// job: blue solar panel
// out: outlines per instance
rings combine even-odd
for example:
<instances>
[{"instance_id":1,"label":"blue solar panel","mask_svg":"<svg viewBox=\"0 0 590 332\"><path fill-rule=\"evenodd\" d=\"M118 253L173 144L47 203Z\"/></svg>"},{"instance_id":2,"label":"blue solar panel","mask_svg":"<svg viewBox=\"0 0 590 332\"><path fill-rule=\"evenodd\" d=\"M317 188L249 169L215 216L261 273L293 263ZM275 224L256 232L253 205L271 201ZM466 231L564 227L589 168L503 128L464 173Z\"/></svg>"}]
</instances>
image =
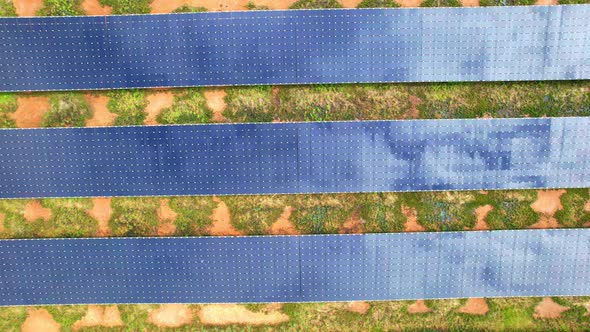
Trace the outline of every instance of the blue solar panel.
<instances>
[{"instance_id":1,"label":"blue solar panel","mask_svg":"<svg viewBox=\"0 0 590 332\"><path fill-rule=\"evenodd\" d=\"M336 301L526 296L590 295L590 229L544 230L345 235L167 238L53 239L17 240L0 240L0 305L108 303L182 303Z\"/></svg>"},{"instance_id":2,"label":"blue solar panel","mask_svg":"<svg viewBox=\"0 0 590 332\"><path fill-rule=\"evenodd\" d=\"M0 130L0 198L55 197L209 195L291 193L421 191L426 190L453 190L590 187L590 141L586 132L590 126L590 117L519 119L378 121L164 126Z\"/></svg>"},{"instance_id":3,"label":"blue solar panel","mask_svg":"<svg viewBox=\"0 0 590 332\"><path fill-rule=\"evenodd\" d=\"M265 84L460 81L559 80L590 79L590 5L574 6L401 9L267 11L92 17L0 18L0 90L8 91L92 89Z\"/></svg>"}]
</instances>

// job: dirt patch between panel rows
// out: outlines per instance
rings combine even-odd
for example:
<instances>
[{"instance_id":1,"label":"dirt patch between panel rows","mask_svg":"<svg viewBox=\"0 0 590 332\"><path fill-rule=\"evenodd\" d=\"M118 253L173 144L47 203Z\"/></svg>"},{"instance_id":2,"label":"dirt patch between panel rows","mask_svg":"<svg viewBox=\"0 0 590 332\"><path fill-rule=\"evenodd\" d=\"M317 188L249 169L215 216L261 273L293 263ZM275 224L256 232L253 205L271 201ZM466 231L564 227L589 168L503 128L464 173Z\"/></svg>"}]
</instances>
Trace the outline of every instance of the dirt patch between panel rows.
<instances>
[{"instance_id":1,"label":"dirt patch between panel rows","mask_svg":"<svg viewBox=\"0 0 590 332\"><path fill-rule=\"evenodd\" d=\"M340 234L359 234L364 233L364 229L363 226L365 222L364 220L360 218L360 215L359 211L355 211L350 217L349 219L344 222L339 231Z\"/></svg>"},{"instance_id":2,"label":"dirt patch between panel rows","mask_svg":"<svg viewBox=\"0 0 590 332\"><path fill-rule=\"evenodd\" d=\"M111 202L111 198L92 198L93 208L87 213L98 222L98 227L97 236L108 236L112 234L109 225L109 221L111 217L112 213Z\"/></svg>"},{"instance_id":3,"label":"dirt patch between panel rows","mask_svg":"<svg viewBox=\"0 0 590 332\"><path fill-rule=\"evenodd\" d=\"M411 314L426 313L432 312L432 309L427 306L424 300L417 300L416 302L407 307L407 312Z\"/></svg>"},{"instance_id":4,"label":"dirt patch between panel rows","mask_svg":"<svg viewBox=\"0 0 590 332\"><path fill-rule=\"evenodd\" d=\"M163 304L156 310L151 311L148 316L148 322L155 325L159 327L179 327L185 325L191 324L193 320L194 316L194 312L188 305L178 304Z\"/></svg>"},{"instance_id":5,"label":"dirt patch between panel rows","mask_svg":"<svg viewBox=\"0 0 590 332\"><path fill-rule=\"evenodd\" d=\"M94 127L99 126L110 126L114 124L117 116L116 114L110 112L107 107L109 97L102 95L94 96L96 95L86 94L84 97L86 101L89 105L93 113L93 117L86 121L86 126L90 126Z\"/></svg>"},{"instance_id":6,"label":"dirt patch between panel rows","mask_svg":"<svg viewBox=\"0 0 590 332\"><path fill-rule=\"evenodd\" d=\"M224 110L226 109L227 105L224 98L227 94L225 89L218 88L220 89L208 89L204 92L204 96L206 99L206 103L209 109L211 109L213 113L213 122L226 122L228 121L223 115Z\"/></svg>"},{"instance_id":7,"label":"dirt patch between panel rows","mask_svg":"<svg viewBox=\"0 0 590 332\"><path fill-rule=\"evenodd\" d=\"M45 309L37 309L29 308L27 317L21 327L21 332L60 332L60 325L55 321L50 313Z\"/></svg>"},{"instance_id":8,"label":"dirt patch between panel rows","mask_svg":"<svg viewBox=\"0 0 590 332\"><path fill-rule=\"evenodd\" d=\"M489 311L489 307L485 298L469 298L464 306L463 306L457 311L460 313L475 315L486 315Z\"/></svg>"},{"instance_id":9,"label":"dirt patch between panel rows","mask_svg":"<svg viewBox=\"0 0 590 332\"><path fill-rule=\"evenodd\" d=\"M406 217L406 221L404 225L404 231L407 232L420 232L425 231L425 228L421 225L418 222L417 212L415 208L411 208L404 205L402 205L402 212L405 217Z\"/></svg>"},{"instance_id":10,"label":"dirt patch between panel rows","mask_svg":"<svg viewBox=\"0 0 590 332\"><path fill-rule=\"evenodd\" d=\"M159 223L157 233L160 236L170 236L176 232L176 228L175 221L178 215L178 214L169 207L169 199L161 199L159 209L158 207L157 212Z\"/></svg>"},{"instance_id":11,"label":"dirt patch between panel rows","mask_svg":"<svg viewBox=\"0 0 590 332\"><path fill-rule=\"evenodd\" d=\"M108 306L89 305L86 313L84 317L74 323L73 330L78 330L85 327L93 327L97 326L108 327L119 327L124 325L124 324L121 318L120 313L116 305Z\"/></svg>"},{"instance_id":12,"label":"dirt patch between panel rows","mask_svg":"<svg viewBox=\"0 0 590 332\"><path fill-rule=\"evenodd\" d=\"M209 217L212 221L212 223L208 230L210 235L221 236L234 236L243 235L243 233L235 229L231 223L230 213L229 209L226 204L217 197L213 197L213 201L217 203L217 207L213 209L211 216Z\"/></svg>"},{"instance_id":13,"label":"dirt patch between panel rows","mask_svg":"<svg viewBox=\"0 0 590 332\"><path fill-rule=\"evenodd\" d=\"M252 312L243 306L234 304L213 304L211 305L204 305L199 312L198 315L202 323L208 325L216 325L220 326L234 324L261 325L275 325L280 324L289 320L289 316L279 311L261 312Z\"/></svg>"},{"instance_id":14,"label":"dirt patch between panel rows","mask_svg":"<svg viewBox=\"0 0 590 332\"><path fill-rule=\"evenodd\" d=\"M48 208L44 208L39 200L35 200L28 203L25 207L24 213L23 214L25 219L29 222L33 222L39 219L43 219L44 221L48 221L52 215L52 211Z\"/></svg>"},{"instance_id":15,"label":"dirt patch between panel rows","mask_svg":"<svg viewBox=\"0 0 590 332\"><path fill-rule=\"evenodd\" d=\"M148 95L147 98L148 104L145 110L147 114L144 124L149 125L158 125L157 118L161 111L166 108L171 107L174 101L174 94L169 91L160 91Z\"/></svg>"},{"instance_id":16,"label":"dirt patch between panel rows","mask_svg":"<svg viewBox=\"0 0 590 332\"><path fill-rule=\"evenodd\" d=\"M268 233L275 235L296 235L301 234L296 228L294 224L290 220L291 215L294 209L290 206L286 206L283 210L280 216L271 226Z\"/></svg>"},{"instance_id":17,"label":"dirt patch between panel rows","mask_svg":"<svg viewBox=\"0 0 590 332\"><path fill-rule=\"evenodd\" d=\"M351 302L347 303L345 309L350 312L361 314L366 314L369 310L371 305L367 302L361 301L354 301L356 302Z\"/></svg>"},{"instance_id":18,"label":"dirt patch between panel rows","mask_svg":"<svg viewBox=\"0 0 590 332\"><path fill-rule=\"evenodd\" d=\"M0 233L3 233L5 229L4 225L5 215L4 213L0 213Z\"/></svg>"},{"instance_id":19,"label":"dirt patch between panel rows","mask_svg":"<svg viewBox=\"0 0 590 332\"><path fill-rule=\"evenodd\" d=\"M567 191L562 189L563 190L539 190L537 200L531 204L531 208L536 212L541 214L538 222L530 226L529 228L536 229L544 229L559 228L560 226L557 220L553 217L556 212L563 209L560 198Z\"/></svg>"},{"instance_id":20,"label":"dirt patch between panel rows","mask_svg":"<svg viewBox=\"0 0 590 332\"><path fill-rule=\"evenodd\" d=\"M8 116L15 121L17 127L22 128L36 128L41 127L44 115L50 108L49 100L48 97L40 96L17 96L17 110Z\"/></svg>"},{"instance_id":21,"label":"dirt patch between panel rows","mask_svg":"<svg viewBox=\"0 0 590 332\"><path fill-rule=\"evenodd\" d=\"M486 221L486 218L489 213L493 210L493 206L492 206L488 204L488 205L481 206L475 209L476 220L477 220L475 225L472 230L488 230L490 229Z\"/></svg>"},{"instance_id":22,"label":"dirt patch between panel rows","mask_svg":"<svg viewBox=\"0 0 590 332\"><path fill-rule=\"evenodd\" d=\"M40 9L42 8L43 4L43 0L13 0L13 4L16 10L17 16L35 16Z\"/></svg>"},{"instance_id":23,"label":"dirt patch between panel rows","mask_svg":"<svg viewBox=\"0 0 590 332\"><path fill-rule=\"evenodd\" d=\"M112 7L108 6L104 6L104 8L99 2L99 0L84 0L81 6L83 11L88 15L108 15L112 13Z\"/></svg>"},{"instance_id":24,"label":"dirt patch between panel rows","mask_svg":"<svg viewBox=\"0 0 590 332\"><path fill-rule=\"evenodd\" d=\"M570 309L570 308L560 305L556 303L550 298L546 297L535 307L533 317L536 319L550 319L559 318L562 313Z\"/></svg>"}]
</instances>

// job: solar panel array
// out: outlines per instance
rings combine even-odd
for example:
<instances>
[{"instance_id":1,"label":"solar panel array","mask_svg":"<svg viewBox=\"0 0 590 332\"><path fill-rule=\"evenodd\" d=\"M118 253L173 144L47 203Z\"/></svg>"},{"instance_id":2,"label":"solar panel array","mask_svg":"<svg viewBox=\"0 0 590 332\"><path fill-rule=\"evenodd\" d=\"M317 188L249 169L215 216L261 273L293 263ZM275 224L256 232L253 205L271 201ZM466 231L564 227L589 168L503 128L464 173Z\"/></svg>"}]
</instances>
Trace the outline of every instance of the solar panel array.
<instances>
[{"instance_id":1,"label":"solar panel array","mask_svg":"<svg viewBox=\"0 0 590 332\"><path fill-rule=\"evenodd\" d=\"M262 11L135 16L15 18L0 18L0 91L63 90L150 87L270 84L389 82L552 80L590 79L590 32L587 20L590 15L590 5L577 6L405 9Z\"/></svg>"},{"instance_id":2,"label":"solar panel array","mask_svg":"<svg viewBox=\"0 0 590 332\"><path fill-rule=\"evenodd\" d=\"M590 186L590 142L587 138L590 118L497 119L487 120L438 120L207 125L0 130L0 198L171 195L203 195L398 191L586 187Z\"/></svg>"},{"instance_id":3,"label":"solar panel array","mask_svg":"<svg viewBox=\"0 0 590 332\"><path fill-rule=\"evenodd\" d=\"M0 305L109 303L173 303L282 302L418 299L472 297L586 295L590 293L590 229L571 230L544 230L345 235L181 238L141 238L0 240L0 295Z\"/></svg>"}]
</instances>

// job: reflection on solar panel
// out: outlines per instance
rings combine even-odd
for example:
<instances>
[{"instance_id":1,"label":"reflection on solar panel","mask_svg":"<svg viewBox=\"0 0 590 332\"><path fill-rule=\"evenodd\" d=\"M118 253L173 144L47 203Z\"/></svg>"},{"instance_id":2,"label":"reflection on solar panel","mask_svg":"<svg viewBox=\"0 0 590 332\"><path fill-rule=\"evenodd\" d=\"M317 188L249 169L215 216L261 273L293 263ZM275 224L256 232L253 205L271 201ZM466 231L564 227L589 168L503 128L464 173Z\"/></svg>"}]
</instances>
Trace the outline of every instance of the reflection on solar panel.
<instances>
[{"instance_id":1,"label":"reflection on solar panel","mask_svg":"<svg viewBox=\"0 0 590 332\"><path fill-rule=\"evenodd\" d=\"M579 6L404 9L262 11L136 16L29 18L0 18L0 90L10 91L225 85L384 82L551 80L590 79L590 5Z\"/></svg>"},{"instance_id":2,"label":"reflection on solar panel","mask_svg":"<svg viewBox=\"0 0 590 332\"><path fill-rule=\"evenodd\" d=\"M182 195L293 193L404 191L585 187L590 187L590 142L587 131L590 126L590 117L520 119L384 121L168 126L0 130L0 198L102 196Z\"/></svg>"},{"instance_id":3,"label":"reflection on solar panel","mask_svg":"<svg viewBox=\"0 0 590 332\"><path fill-rule=\"evenodd\" d=\"M510 231L298 236L171 238L145 238L0 240L0 259L3 265L0 271L0 305L104 303L178 303L335 301L520 296L590 295L590 270L588 265L590 229Z\"/></svg>"}]
</instances>

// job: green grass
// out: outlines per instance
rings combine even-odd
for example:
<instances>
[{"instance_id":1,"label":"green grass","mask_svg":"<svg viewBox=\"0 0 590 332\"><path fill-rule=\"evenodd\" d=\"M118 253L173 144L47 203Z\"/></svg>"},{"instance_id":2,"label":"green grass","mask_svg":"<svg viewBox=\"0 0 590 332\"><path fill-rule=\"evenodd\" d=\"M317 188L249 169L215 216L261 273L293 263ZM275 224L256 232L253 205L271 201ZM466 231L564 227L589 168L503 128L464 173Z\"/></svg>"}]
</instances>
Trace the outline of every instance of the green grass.
<instances>
[{"instance_id":1,"label":"green grass","mask_svg":"<svg viewBox=\"0 0 590 332\"><path fill-rule=\"evenodd\" d=\"M0 0L0 16L8 17L12 16L16 16L16 11L14 6L11 1L5 0Z\"/></svg>"},{"instance_id":2,"label":"green grass","mask_svg":"<svg viewBox=\"0 0 590 332\"><path fill-rule=\"evenodd\" d=\"M202 12L206 12L207 10L207 8L203 7L198 7L186 5L184 5L180 7L173 11L175 13L189 13Z\"/></svg>"},{"instance_id":3,"label":"green grass","mask_svg":"<svg viewBox=\"0 0 590 332\"><path fill-rule=\"evenodd\" d=\"M460 7L463 5L457 0L424 0L420 5L420 7Z\"/></svg>"},{"instance_id":4,"label":"green grass","mask_svg":"<svg viewBox=\"0 0 590 332\"><path fill-rule=\"evenodd\" d=\"M392 0L362 0L364 1L360 2L357 8L395 8L400 7L400 5L394 1Z\"/></svg>"},{"instance_id":5,"label":"green grass","mask_svg":"<svg viewBox=\"0 0 590 332\"><path fill-rule=\"evenodd\" d=\"M82 15L83 13L80 8L81 0L44 0L44 4L37 14L40 16L67 16Z\"/></svg>"},{"instance_id":6,"label":"green grass","mask_svg":"<svg viewBox=\"0 0 590 332\"><path fill-rule=\"evenodd\" d=\"M260 6L255 4L255 3L251 1L247 3L246 8L246 9L251 10L268 10L271 9L267 6Z\"/></svg>"},{"instance_id":7,"label":"green grass","mask_svg":"<svg viewBox=\"0 0 590 332\"><path fill-rule=\"evenodd\" d=\"M181 95L175 95L173 106L161 110L161 111L157 118L158 123L165 124L178 124L201 123L207 123L212 121L212 112L206 105L206 101L202 93L202 89L186 89Z\"/></svg>"},{"instance_id":8,"label":"green grass","mask_svg":"<svg viewBox=\"0 0 590 332\"><path fill-rule=\"evenodd\" d=\"M341 8L343 7L338 0L298 0L290 6L290 9L309 9L330 8Z\"/></svg>"},{"instance_id":9,"label":"green grass","mask_svg":"<svg viewBox=\"0 0 590 332\"><path fill-rule=\"evenodd\" d=\"M531 5L535 4L536 0L480 0L480 6L520 6Z\"/></svg>"},{"instance_id":10,"label":"green grass","mask_svg":"<svg viewBox=\"0 0 590 332\"><path fill-rule=\"evenodd\" d=\"M560 0L559 3L560 4L564 5L569 4L590 4L590 0Z\"/></svg>"},{"instance_id":11,"label":"green grass","mask_svg":"<svg viewBox=\"0 0 590 332\"><path fill-rule=\"evenodd\" d=\"M555 218L565 227L584 227L584 223L590 223L590 213L584 209L585 203L590 201L590 189L569 189L566 194L562 195L561 200L563 210L558 211L555 215Z\"/></svg>"},{"instance_id":12,"label":"green grass","mask_svg":"<svg viewBox=\"0 0 590 332\"><path fill-rule=\"evenodd\" d=\"M115 125L142 125L147 115L144 111L148 104L146 97L146 90L115 90L108 93L109 99L107 106L110 112L118 115L115 121Z\"/></svg>"},{"instance_id":13,"label":"green grass","mask_svg":"<svg viewBox=\"0 0 590 332\"><path fill-rule=\"evenodd\" d=\"M16 126L15 122L10 118L10 114L16 111L17 107L17 102L16 95L12 93L0 93L0 128L12 128Z\"/></svg>"},{"instance_id":14,"label":"green grass","mask_svg":"<svg viewBox=\"0 0 590 332\"><path fill-rule=\"evenodd\" d=\"M112 7L112 14L145 14L150 12L150 6L151 0L98 0L102 6L108 6Z\"/></svg>"},{"instance_id":15,"label":"green grass","mask_svg":"<svg viewBox=\"0 0 590 332\"><path fill-rule=\"evenodd\" d=\"M177 228L177 235L181 236L200 235L205 235L208 227L211 223L209 217L216 205L210 197L171 197L169 203L170 208L178 214L175 224Z\"/></svg>"},{"instance_id":16,"label":"green grass","mask_svg":"<svg viewBox=\"0 0 590 332\"><path fill-rule=\"evenodd\" d=\"M113 198L111 203L113 212L109 223L113 236L152 236L156 234L158 222L157 210L159 206L159 198L149 197L145 197L140 199L136 198Z\"/></svg>"},{"instance_id":17,"label":"green grass","mask_svg":"<svg viewBox=\"0 0 590 332\"><path fill-rule=\"evenodd\" d=\"M281 195L274 195L270 196L228 196L222 198L230 210L232 223L236 229L241 231L249 235L268 234L268 230L272 224L281 214L285 206L290 204L290 197Z\"/></svg>"},{"instance_id":18,"label":"green grass","mask_svg":"<svg viewBox=\"0 0 590 332\"><path fill-rule=\"evenodd\" d=\"M88 104L81 93L69 92L70 93L58 94L51 94L50 101L50 109L44 116L42 125L45 127L81 127L85 125L86 120L92 116L92 112Z\"/></svg>"}]
</instances>

